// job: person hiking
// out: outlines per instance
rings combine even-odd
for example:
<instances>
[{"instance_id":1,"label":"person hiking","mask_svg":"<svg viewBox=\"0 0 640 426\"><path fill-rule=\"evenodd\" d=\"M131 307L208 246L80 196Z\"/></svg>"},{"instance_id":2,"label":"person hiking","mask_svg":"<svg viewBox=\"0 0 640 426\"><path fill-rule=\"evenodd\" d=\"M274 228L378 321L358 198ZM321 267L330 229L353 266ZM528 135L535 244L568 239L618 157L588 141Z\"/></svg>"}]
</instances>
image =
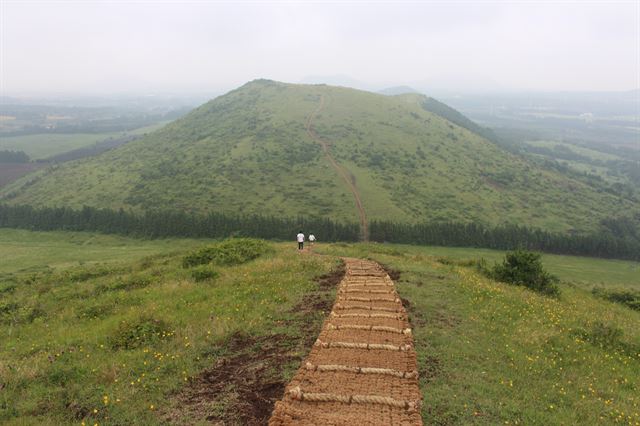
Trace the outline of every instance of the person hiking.
<instances>
[{"instance_id":1,"label":"person hiking","mask_svg":"<svg viewBox=\"0 0 640 426\"><path fill-rule=\"evenodd\" d=\"M299 250L303 250L305 237L301 230L297 235L298 249Z\"/></svg>"},{"instance_id":2,"label":"person hiking","mask_svg":"<svg viewBox=\"0 0 640 426\"><path fill-rule=\"evenodd\" d=\"M313 245L316 240L315 235L313 234L309 234L309 235L308 239L311 244L312 247Z\"/></svg>"}]
</instances>

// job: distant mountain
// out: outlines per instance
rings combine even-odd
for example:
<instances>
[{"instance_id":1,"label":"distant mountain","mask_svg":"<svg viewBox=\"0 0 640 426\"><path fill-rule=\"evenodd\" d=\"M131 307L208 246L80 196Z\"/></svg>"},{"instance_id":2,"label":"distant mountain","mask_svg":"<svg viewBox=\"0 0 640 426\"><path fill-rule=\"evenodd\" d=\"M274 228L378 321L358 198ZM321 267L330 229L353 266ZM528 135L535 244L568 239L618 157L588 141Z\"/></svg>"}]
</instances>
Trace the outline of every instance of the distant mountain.
<instances>
[{"instance_id":1,"label":"distant mountain","mask_svg":"<svg viewBox=\"0 0 640 426\"><path fill-rule=\"evenodd\" d=\"M473 221L488 224L517 223L559 231L592 231L603 219L625 212L640 212L639 206L552 171L541 168L509 152L487 139L491 135L456 111L431 98L416 94L389 96L328 85L298 85L258 79L200 106L184 117L147 136L91 158L66 163L3 188L2 199L13 204L50 205L80 207L84 205L137 210L164 209L204 212L256 213L291 216L307 214L357 222L364 215L367 220L424 221Z\"/></svg>"},{"instance_id":2,"label":"distant mountain","mask_svg":"<svg viewBox=\"0 0 640 426\"><path fill-rule=\"evenodd\" d=\"M342 87L354 88L362 90L373 90L374 86L356 79L347 75L337 74L339 75L312 75L304 77L300 81L301 84L323 84Z\"/></svg>"},{"instance_id":3,"label":"distant mountain","mask_svg":"<svg viewBox=\"0 0 640 426\"><path fill-rule=\"evenodd\" d=\"M393 86L395 87L390 87L381 90L377 92L384 95L397 95L413 93L420 93L419 91L408 86Z\"/></svg>"}]
</instances>

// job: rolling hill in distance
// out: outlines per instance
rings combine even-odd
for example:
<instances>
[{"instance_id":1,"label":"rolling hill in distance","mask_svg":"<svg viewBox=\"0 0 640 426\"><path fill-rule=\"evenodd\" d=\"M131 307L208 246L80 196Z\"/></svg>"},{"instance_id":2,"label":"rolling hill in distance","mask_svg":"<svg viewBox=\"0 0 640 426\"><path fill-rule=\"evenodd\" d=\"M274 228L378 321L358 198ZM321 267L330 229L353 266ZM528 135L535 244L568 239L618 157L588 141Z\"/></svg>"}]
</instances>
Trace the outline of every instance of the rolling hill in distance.
<instances>
[{"instance_id":1,"label":"rolling hill in distance","mask_svg":"<svg viewBox=\"0 0 640 426\"><path fill-rule=\"evenodd\" d=\"M253 213L283 216L320 216L345 221L391 220L401 222L442 221L476 222L491 225L513 222L560 232L590 232L598 229L601 219L640 212L638 203L599 191L581 181L541 167L507 151L488 139L487 131L445 105L423 95L412 93L390 96L341 87L281 83L267 80L256 80L200 106L187 115L142 138L92 158L70 162L34 173L0 191L1 201L37 206L102 207L140 211L152 209L200 212Z\"/></svg>"}]
</instances>

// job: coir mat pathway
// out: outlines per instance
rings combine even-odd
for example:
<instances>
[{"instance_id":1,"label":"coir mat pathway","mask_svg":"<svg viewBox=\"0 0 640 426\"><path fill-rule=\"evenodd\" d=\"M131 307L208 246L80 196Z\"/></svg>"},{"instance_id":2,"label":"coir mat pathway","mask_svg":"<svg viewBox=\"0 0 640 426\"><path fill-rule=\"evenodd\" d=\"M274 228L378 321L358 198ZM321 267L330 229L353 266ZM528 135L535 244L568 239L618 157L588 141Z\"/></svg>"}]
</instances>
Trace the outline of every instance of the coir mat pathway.
<instances>
[{"instance_id":1,"label":"coir mat pathway","mask_svg":"<svg viewBox=\"0 0 640 426\"><path fill-rule=\"evenodd\" d=\"M375 262L356 259L346 259L346 274L338 288L337 299L310 353L286 388L282 400L276 403L269 425L422 425L420 410L421 394L419 389L416 356L407 315L392 281L385 271Z\"/></svg>"}]
</instances>

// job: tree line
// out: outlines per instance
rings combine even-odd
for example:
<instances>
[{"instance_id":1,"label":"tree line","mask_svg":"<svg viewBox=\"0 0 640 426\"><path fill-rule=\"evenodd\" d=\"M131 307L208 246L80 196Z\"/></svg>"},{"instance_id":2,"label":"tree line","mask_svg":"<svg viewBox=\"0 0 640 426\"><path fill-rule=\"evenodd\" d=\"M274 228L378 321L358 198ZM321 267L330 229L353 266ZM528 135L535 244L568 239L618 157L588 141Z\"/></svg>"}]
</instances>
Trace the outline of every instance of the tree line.
<instances>
[{"instance_id":1,"label":"tree line","mask_svg":"<svg viewBox=\"0 0 640 426\"><path fill-rule=\"evenodd\" d=\"M64 207L37 207L0 205L0 227L47 231L57 230L98 232L148 238L182 237L189 238L221 238L233 236L281 240L291 240L300 228L307 233L313 233L322 241L333 242L337 241L354 242L360 239L360 229L357 223L343 223L325 218L264 216L260 215L234 215L219 213L200 214L170 211L149 211L141 213L87 207L77 210ZM554 253L635 260L640 260L640 242L638 238L617 236L609 232L603 232L586 235L572 235L548 232L543 230L516 225L490 227L475 223L437 222L413 224L384 221L374 221L369 225L370 241L408 244L471 247L510 250L520 248Z\"/></svg>"},{"instance_id":2,"label":"tree line","mask_svg":"<svg viewBox=\"0 0 640 426\"><path fill-rule=\"evenodd\" d=\"M581 235L572 235L548 232L540 229L517 225L508 225L489 227L475 223L427 223L411 224L380 221L370 223L370 237L373 241L410 244L489 248L502 250L527 249L559 254L580 255L596 257L640 260L640 241L632 236L626 237L617 236L610 232L603 232Z\"/></svg>"},{"instance_id":3,"label":"tree line","mask_svg":"<svg viewBox=\"0 0 640 426\"><path fill-rule=\"evenodd\" d=\"M139 214L122 210L114 210L85 207L79 210L63 207L52 207L36 208L29 206L18 206L0 205L0 227L16 228L43 231L61 230L68 231L90 231L136 237L153 238L181 237L190 238L220 238L233 236L288 240L293 238L300 229L322 236L323 241L357 241L360 234L359 226L355 223L345 224L324 218L263 216L259 215L230 215L223 213L198 214L170 211L149 211Z\"/></svg>"},{"instance_id":4,"label":"tree line","mask_svg":"<svg viewBox=\"0 0 640 426\"><path fill-rule=\"evenodd\" d=\"M25 152L21 151L5 150L0 150L0 163L28 163L30 160L29 156Z\"/></svg>"}]
</instances>

